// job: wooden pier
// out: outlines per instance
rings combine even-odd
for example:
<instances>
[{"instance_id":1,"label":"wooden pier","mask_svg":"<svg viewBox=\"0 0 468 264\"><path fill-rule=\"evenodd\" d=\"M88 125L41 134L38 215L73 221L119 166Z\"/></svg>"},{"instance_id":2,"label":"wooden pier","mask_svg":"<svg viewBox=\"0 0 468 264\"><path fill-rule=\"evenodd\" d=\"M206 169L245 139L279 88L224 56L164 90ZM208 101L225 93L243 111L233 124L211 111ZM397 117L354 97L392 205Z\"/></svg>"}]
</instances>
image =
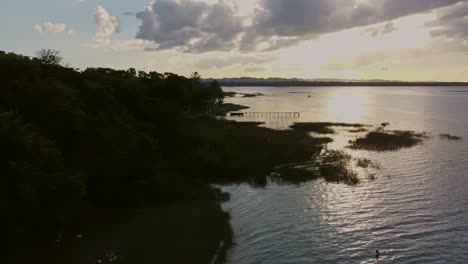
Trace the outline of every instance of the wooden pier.
<instances>
[{"instance_id":1,"label":"wooden pier","mask_svg":"<svg viewBox=\"0 0 468 264\"><path fill-rule=\"evenodd\" d=\"M228 115L231 117L260 117L279 118L300 118L300 113L298 112L232 112Z\"/></svg>"}]
</instances>

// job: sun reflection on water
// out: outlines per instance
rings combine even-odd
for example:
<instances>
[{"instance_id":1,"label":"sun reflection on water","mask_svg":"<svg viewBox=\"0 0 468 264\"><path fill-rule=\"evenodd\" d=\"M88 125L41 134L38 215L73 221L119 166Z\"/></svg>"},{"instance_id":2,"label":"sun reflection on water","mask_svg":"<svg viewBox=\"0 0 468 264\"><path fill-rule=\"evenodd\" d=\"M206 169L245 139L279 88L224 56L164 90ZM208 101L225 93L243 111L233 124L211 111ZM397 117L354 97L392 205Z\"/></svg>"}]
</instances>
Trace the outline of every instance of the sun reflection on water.
<instances>
[{"instance_id":1,"label":"sun reflection on water","mask_svg":"<svg viewBox=\"0 0 468 264\"><path fill-rule=\"evenodd\" d=\"M328 115L330 120L344 122L358 122L364 119L364 118L368 113L369 94L360 90L356 89L349 89L345 88L343 89L334 89L328 100L327 105Z\"/></svg>"}]
</instances>

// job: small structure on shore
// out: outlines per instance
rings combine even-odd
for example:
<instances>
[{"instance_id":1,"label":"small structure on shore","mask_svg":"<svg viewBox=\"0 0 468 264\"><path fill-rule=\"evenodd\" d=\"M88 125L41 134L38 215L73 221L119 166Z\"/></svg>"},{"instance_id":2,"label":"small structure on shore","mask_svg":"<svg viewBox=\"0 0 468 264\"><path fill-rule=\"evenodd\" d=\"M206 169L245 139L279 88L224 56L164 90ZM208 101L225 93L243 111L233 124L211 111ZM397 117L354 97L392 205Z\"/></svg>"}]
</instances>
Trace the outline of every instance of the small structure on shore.
<instances>
[{"instance_id":1,"label":"small structure on shore","mask_svg":"<svg viewBox=\"0 0 468 264\"><path fill-rule=\"evenodd\" d=\"M259 117L288 118L299 118L301 114L298 112L232 112L228 115L231 117Z\"/></svg>"}]
</instances>

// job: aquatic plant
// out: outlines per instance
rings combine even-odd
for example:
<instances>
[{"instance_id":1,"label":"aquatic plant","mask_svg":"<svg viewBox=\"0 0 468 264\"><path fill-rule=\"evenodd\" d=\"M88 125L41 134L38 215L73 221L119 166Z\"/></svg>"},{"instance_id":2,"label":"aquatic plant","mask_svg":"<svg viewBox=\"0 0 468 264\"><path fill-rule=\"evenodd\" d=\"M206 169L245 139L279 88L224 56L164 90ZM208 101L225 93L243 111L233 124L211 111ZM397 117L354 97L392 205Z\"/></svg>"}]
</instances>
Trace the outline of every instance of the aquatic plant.
<instances>
[{"instance_id":1,"label":"aquatic plant","mask_svg":"<svg viewBox=\"0 0 468 264\"><path fill-rule=\"evenodd\" d=\"M303 122L301 123L294 123L291 127L292 129L297 130L308 132L313 132L319 134L334 134L337 132L331 127L345 127L362 128L366 126L362 124L341 123L323 122Z\"/></svg>"},{"instance_id":2,"label":"aquatic plant","mask_svg":"<svg viewBox=\"0 0 468 264\"><path fill-rule=\"evenodd\" d=\"M374 131L368 133L363 137L350 141L350 148L355 149L367 150L372 151L391 151L398 150L402 148L407 148L412 147L422 142L427 137L427 133L417 133L413 131L401 131L397 130L391 131L386 131L382 129Z\"/></svg>"},{"instance_id":3,"label":"aquatic plant","mask_svg":"<svg viewBox=\"0 0 468 264\"><path fill-rule=\"evenodd\" d=\"M438 136L442 139L444 139L456 141L462 140L462 138L461 137L449 134L441 134Z\"/></svg>"},{"instance_id":4,"label":"aquatic plant","mask_svg":"<svg viewBox=\"0 0 468 264\"><path fill-rule=\"evenodd\" d=\"M347 130L352 133L359 133L368 132L368 129L364 128L356 128L358 129L355 129Z\"/></svg>"},{"instance_id":5,"label":"aquatic plant","mask_svg":"<svg viewBox=\"0 0 468 264\"><path fill-rule=\"evenodd\" d=\"M380 165L376 162L366 158L355 158L356 164L356 166L363 168L369 168L380 169Z\"/></svg>"},{"instance_id":6,"label":"aquatic plant","mask_svg":"<svg viewBox=\"0 0 468 264\"><path fill-rule=\"evenodd\" d=\"M212 113L215 115L221 116L225 116L227 114L231 112L234 112L242 110L248 109L250 108L246 106L229 103L223 103L215 108L215 109Z\"/></svg>"},{"instance_id":7,"label":"aquatic plant","mask_svg":"<svg viewBox=\"0 0 468 264\"><path fill-rule=\"evenodd\" d=\"M319 171L320 177L325 179L327 182L342 183L353 185L358 184L360 181L357 173L350 169L349 164L351 156L343 151L329 150L322 155L322 159L319 165Z\"/></svg>"}]
</instances>

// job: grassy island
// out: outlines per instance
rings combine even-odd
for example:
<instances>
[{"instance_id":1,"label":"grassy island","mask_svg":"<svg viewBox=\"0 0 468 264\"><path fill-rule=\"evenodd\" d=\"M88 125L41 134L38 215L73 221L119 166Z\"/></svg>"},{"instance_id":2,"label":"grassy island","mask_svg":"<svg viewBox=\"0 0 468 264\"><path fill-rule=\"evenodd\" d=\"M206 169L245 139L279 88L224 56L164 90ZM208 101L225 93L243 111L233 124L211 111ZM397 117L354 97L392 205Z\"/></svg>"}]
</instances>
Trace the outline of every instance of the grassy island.
<instances>
[{"instance_id":1,"label":"grassy island","mask_svg":"<svg viewBox=\"0 0 468 264\"><path fill-rule=\"evenodd\" d=\"M344 127L353 128L358 131L354 131L357 132L367 131L368 130L365 130L366 125L361 124L343 123L321 122L305 122L301 123L296 123L291 126L292 129L302 131L308 132L312 132L318 134L334 134L337 132L332 128L335 127Z\"/></svg>"},{"instance_id":2,"label":"grassy island","mask_svg":"<svg viewBox=\"0 0 468 264\"><path fill-rule=\"evenodd\" d=\"M358 138L350 142L350 148L355 149L367 150L374 151L394 151L399 149L412 147L421 143L428 137L426 133L419 133L411 131L401 131L397 130L391 131L386 131L382 129L377 130L369 132L363 137Z\"/></svg>"}]
</instances>

